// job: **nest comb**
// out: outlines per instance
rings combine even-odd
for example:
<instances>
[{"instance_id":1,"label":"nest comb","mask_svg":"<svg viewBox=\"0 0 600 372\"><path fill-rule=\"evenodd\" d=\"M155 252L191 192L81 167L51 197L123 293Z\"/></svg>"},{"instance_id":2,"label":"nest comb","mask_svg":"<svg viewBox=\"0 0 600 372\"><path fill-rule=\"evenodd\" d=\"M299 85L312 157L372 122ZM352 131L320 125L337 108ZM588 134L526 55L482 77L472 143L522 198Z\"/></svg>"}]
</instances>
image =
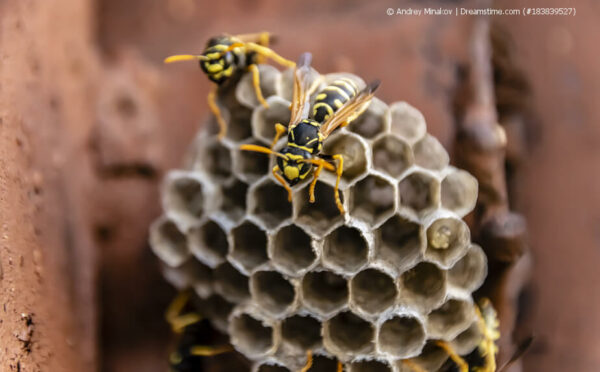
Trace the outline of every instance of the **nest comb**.
<instances>
[{"instance_id":1,"label":"nest comb","mask_svg":"<svg viewBox=\"0 0 600 372\"><path fill-rule=\"evenodd\" d=\"M487 261L481 248L470 241L470 232L462 217L474 208L478 191L475 177L449 165L448 154L435 138L426 133L425 119L419 111L403 101L388 105L376 98L359 118L326 139L323 154L341 153L346 164L340 189L347 214L340 215L333 198L334 175L323 173L316 187L316 203L308 202L308 180L293 187L293 203L287 202L287 193L269 174L275 160L266 155L239 151L239 145L248 143L268 146L275 134L274 124L289 122L293 75L292 70L281 72L271 66L260 65L261 87L270 107L258 105L249 73L219 92L219 100L229 131L222 141L217 140L214 119L199 132L187 157L185 169L168 172L162 192L164 213L151 227L151 247L163 264L164 277L178 288L193 287L200 299L202 313L218 328L228 334L235 348L253 362L253 371L297 371L304 365L308 348L315 354L313 369L335 371L336 359L344 362L347 371L409 371L402 361L409 358L428 371L438 371L448 356L435 345L435 340L448 341L462 356L472 351L481 339L471 293L481 285L487 273ZM352 78L362 88L365 82L352 74L327 74L322 85L342 76ZM275 148L283 148L285 137Z\"/></svg>"}]
</instances>

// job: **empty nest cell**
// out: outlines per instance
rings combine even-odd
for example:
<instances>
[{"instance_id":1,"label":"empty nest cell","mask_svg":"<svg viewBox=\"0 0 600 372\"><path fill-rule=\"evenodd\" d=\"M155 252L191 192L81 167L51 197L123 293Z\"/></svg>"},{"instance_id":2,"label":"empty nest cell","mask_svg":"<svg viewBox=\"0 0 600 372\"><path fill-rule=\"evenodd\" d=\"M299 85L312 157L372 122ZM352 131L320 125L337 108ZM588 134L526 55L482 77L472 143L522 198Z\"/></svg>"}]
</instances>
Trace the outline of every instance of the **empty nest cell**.
<instances>
[{"instance_id":1,"label":"empty nest cell","mask_svg":"<svg viewBox=\"0 0 600 372\"><path fill-rule=\"evenodd\" d=\"M384 361L370 360L361 361L355 362L350 365L349 371L352 372L391 372L393 371L389 364Z\"/></svg>"},{"instance_id":2,"label":"empty nest cell","mask_svg":"<svg viewBox=\"0 0 600 372\"><path fill-rule=\"evenodd\" d=\"M427 229L427 247L425 253L425 258L434 262L442 267L447 268L455 263L459 258L463 256L470 245L470 232L467 226L462 220L452 217L436 219Z\"/></svg>"},{"instance_id":3,"label":"empty nest cell","mask_svg":"<svg viewBox=\"0 0 600 372\"><path fill-rule=\"evenodd\" d=\"M238 179L234 179L232 183L223 187L222 192L223 201L221 209L230 219L236 221L242 218L246 211L246 196L248 189L248 185Z\"/></svg>"},{"instance_id":4,"label":"empty nest cell","mask_svg":"<svg viewBox=\"0 0 600 372\"><path fill-rule=\"evenodd\" d=\"M313 358L313 363L309 371L312 372L328 372L337 371L338 363L336 359L329 357L321 355L314 355Z\"/></svg>"},{"instance_id":5,"label":"empty nest cell","mask_svg":"<svg viewBox=\"0 0 600 372\"><path fill-rule=\"evenodd\" d=\"M395 178L398 178L405 170L411 166L413 162L412 156L412 151L407 143L391 135L384 135L373 144L373 164L375 168L386 173Z\"/></svg>"},{"instance_id":6,"label":"empty nest cell","mask_svg":"<svg viewBox=\"0 0 600 372\"><path fill-rule=\"evenodd\" d=\"M229 118L225 117L227 124L227 130L226 137L231 140L237 142L250 138L252 136L251 119L253 110L240 104L234 97L232 99L233 94L228 94L229 98L225 104L226 109L230 113Z\"/></svg>"},{"instance_id":7,"label":"empty nest cell","mask_svg":"<svg viewBox=\"0 0 600 372\"><path fill-rule=\"evenodd\" d=\"M459 333L465 330L470 324L474 318L474 314L473 305L469 302L456 299L450 299L440 307L429 314L427 322L427 331L430 338L437 338L449 341L456 337Z\"/></svg>"},{"instance_id":8,"label":"empty nest cell","mask_svg":"<svg viewBox=\"0 0 600 372\"><path fill-rule=\"evenodd\" d=\"M357 136L345 133L340 133L329 138L324 143L323 153L329 155L334 155L339 154L343 156L343 169L342 180L349 183L363 175L367 169L367 150L365 145L357 137Z\"/></svg>"},{"instance_id":9,"label":"empty nest cell","mask_svg":"<svg viewBox=\"0 0 600 372\"><path fill-rule=\"evenodd\" d=\"M265 311L275 315L281 314L288 310L292 304L296 295L293 285L279 273L275 271L258 271L253 274L250 281L250 291L255 302Z\"/></svg>"},{"instance_id":10,"label":"empty nest cell","mask_svg":"<svg viewBox=\"0 0 600 372\"><path fill-rule=\"evenodd\" d=\"M212 287L212 270L192 257L182 265L176 268L165 266L163 269L163 275L167 281L171 283L175 287L180 290L193 287L198 295L202 297L206 297L210 294Z\"/></svg>"},{"instance_id":11,"label":"empty nest cell","mask_svg":"<svg viewBox=\"0 0 600 372\"><path fill-rule=\"evenodd\" d=\"M262 364L257 368L257 372L291 372L288 368L281 366L273 364Z\"/></svg>"},{"instance_id":12,"label":"empty nest cell","mask_svg":"<svg viewBox=\"0 0 600 372\"><path fill-rule=\"evenodd\" d=\"M352 199L350 205L350 213L354 216L367 222L372 226L377 224L389 216L393 212L395 205L394 187L385 179L381 177L373 175L369 175L364 179L358 182L352 190Z\"/></svg>"},{"instance_id":13,"label":"empty nest cell","mask_svg":"<svg viewBox=\"0 0 600 372\"><path fill-rule=\"evenodd\" d=\"M252 183L269 173L269 156L262 153L250 151L244 151L236 149L234 153L235 160L234 164L236 175L246 182ZM248 144L263 146L265 145L258 141L250 141Z\"/></svg>"},{"instance_id":14,"label":"empty nest cell","mask_svg":"<svg viewBox=\"0 0 600 372\"><path fill-rule=\"evenodd\" d=\"M244 268L248 272L252 271L254 268L267 261L268 258L266 249L267 245L267 238L265 232L251 222L246 221L232 230L232 239L233 243L230 255L230 259L235 261Z\"/></svg>"},{"instance_id":15,"label":"empty nest cell","mask_svg":"<svg viewBox=\"0 0 600 372\"><path fill-rule=\"evenodd\" d=\"M237 101L249 108L262 107L256 95L256 92L253 83L253 73L248 72L242 76L236 87L235 94ZM265 64L259 64L258 67L260 79L260 87L263 97L267 99L276 94L276 87L280 74L279 70L273 66Z\"/></svg>"},{"instance_id":16,"label":"empty nest cell","mask_svg":"<svg viewBox=\"0 0 600 372\"><path fill-rule=\"evenodd\" d=\"M398 102L390 105L391 120L390 131L399 136L409 143L412 144L416 142L426 134L426 125L425 120L421 112L412 106L404 102Z\"/></svg>"},{"instance_id":17,"label":"empty nest cell","mask_svg":"<svg viewBox=\"0 0 600 372\"><path fill-rule=\"evenodd\" d=\"M273 229L292 216L292 206L288 199L288 194L286 190L269 179L266 179L251 189L250 200L250 212L260 219L268 229Z\"/></svg>"},{"instance_id":18,"label":"empty nest cell","mask_svg":"<svg viewBox=\"0 0 600 372\"><path fill-rule=\"evenodd\" d=\"M190 253L188 249L186 236L179 230L175 223L170 220L164 218L159 220L152 226L150 238L152 243L151 246L156 255L169 266L174 267L178 266L184 263L190 255Z\"/></svg>"},{"instance_id":19,"label":"empty nest cell","mask_svg":"<svg viewBox=\"0 0 600 372\"><path fill-rule=\"evenodd\" d=\"M288 225L278 230L271 239L271 248L270 254L273 264L289 275L295 276L312 265L315 261L317 257L312 247L310 236L296 225Z\"/></svg>"},{"instance_id":20,"label":"empty nest cell","mask_svg":"<svg viewBox=\"0 0 600 372\"><path fill-rule=\"evenodd\" d=\"M208 221L198 227L192 228L188 233L188 238L190 245L190 250L200 259L212 267L217 265L224 261L228 251L228 245L226 233L218 224L213 221Z\"/></svg>"},{"instance_id":21,"label":"empty nest cell","mask_svg":"<svg viewBox=\"0 0 600 372\"><path fill-rule=\"evenodd\" d=\"M347 273L356 271L363 267L367 262L368 256L368 247L367 243L359 230L345 226L341 226L326 236L324 241L322 262L324 266Z\"/></svg>"},{"instance_id":22,"label":"empty nest cell","mask_svg":"<svg viewBox=\"0 0 600 372\"><path fill-rule=\"evenodd\" d=\"M428 209L436 207L439 199L439 185L435 179L424 173L416 172L408 175L399 183L400 202L401 206L406 207L415 212L420 213Z\"/></svg>"},{"instance_id":23,"label":"empty nest cell","mask_svg":"<svg viewBox=\"0 0 600 372\"><path fill-rule=\"evenodd\" d=\"M203 169L213 177L218 180L222 180L227 178L231 175L232 167L232 162L230 152L230 150L219 142L211 142L205 146L201 154L200 163Z\"/></svg>"},{"instance_id":24,"label":"empty nest cell","mask_svg":"<svg viewBox=\"0 0 600 372\"><path fill-rule=\"evenodd\" d=\"M212 321L219 330L226 331L228 323L228 318L232 311L234 306L233 304L229 302L220 295L214 294L206 299L201 301L201 307L202 314Z\"/></svg>"},{"instance_id":25,"label":"empty nest cell","mask_svg":"<svg viewBox=\"0 0 600 372\"><path fill-rule=\"evenodd\" d=\"M215 290L225 298L230 301L235 303L240 302L250 297L248 279L249 278L236 270L230 263L226 262L216 268L213 274Z\"/></svg>"},{"instance_id":26,"label":"empty nest cell","mask_svg":"<svg viewBox=\"0 0 600 372\"><path fill-rule=\"evenodd\" d=\"M276 96L268 98L267 102L269 106L268 109L261 105L261 106L254 110L252 117L252 124L255 137L263 141L270 143L276 135L275 126L278 122L279 123L287 127L289 123L291 114L290 108L290 102Z\"/></svg>"},{"instance_id":27,"label":"empty nest cell","mask_svg":"<svg viewBox=\"0 0 600 372\"><path fill-rule=\"evenodd\" d=\"M166 204L165 208L169 210L170 213L174 213L187 219L196 220L200 219L203 215L205 210L205 201L204 188L200 180L191 175L179 175L169 179L166 192Z\"/></svg>"},{"instance_id":28,"label":"empty nest cell","mask_svg":"<svg viewBox=\"0 0 600 372\"><path fill-rule=\"evenodd\" d=\"M444 300L446 293L446 276L445 272L432 263L421 262L411 269L403 273L400 279L400 283L402 295L402 301L408 305L416 307L423 311L428 311L440 305Z\"/></svg>"},{"instance_id":29,"label":"empty nest cell","mask_svg":"<svg viewBox=\"0 0 600 372\"><path fill-rule=\"evenodd\" d=\"M381 351L396 358L405 358L414 356L419 354L425 342L425 332L424 327L420 321L416 318L408 316L396 316L382 323L378 336L378 346Z\"/></svg>"},{"instance_id":30,"label":"empty nest cell","mask_svg":"<svg viewBox=\"0 0 600 372\"><path fill-rule=\"evenodd\" d=\"M465 256L462 257L452 268L448 270L448 279L449 283L457 287L462 288L470 292L472 292L481 286L487 274L487 259L482 249L477 245L473 244Z\"/></svg>"},{"instance_id":31,"label":"empty nest cell","mask_svg":"<svg viewBox=\"0 0 600 372\"><path fill-rule=\"evenodd\" d=\"M323 236L336 225L342 222L343 218L335 203L334 191L333 187L321 181L317 181L315 189L315 203L309 203L309 185L294 194L293 199L294 206L297 210L296 215L296 223L311 232L319 236ZM340 197L343 203L344 194L340 189Z\"/></svg>"},{"instance_id":32,"label":"empty nest cell","mask_svg":"<svg viewBox=\"0 0 600 372\"><path fill-rule=\"evenodd\" d=\"M398 215L395 215L384 223L378 230L379 237L378 246L378 257L391 263L401 270L405 268L410 267L420 259L423 243L422 235L420 225L404 218Z\"/></svg>"},{"instance_id":33,"label":"empty nest cell","mask_svg":"<svg viewBox=\"0 0 600 372\"><path fill-rule=\"evenodd\" d=\"M326 271L318 271L316 272L310 272L305 275L302 281L302 288L303 300L306 306L312 309L319 314L325 316L332 313L346 305L348 300L348 289L346 280L342 276Z\"/></svg>"},{"instance_id":34,"label":"empty nest cell","mask_svg":"<svg viewBox=\"0 0 600 372\"><path fill-rule=\"evenodd\" d=\"M369 139L373 138L385 130L385 120L388 110L388 106L378 98L374 97L369 106L359 117L351 122L348 127L349 130Z\"/></svg>"},{"instance_id":35,"label":"empty nest cell","mask_svg":"<svg viewBox=\"0 0 600 372\"><path fill-rule=\"evenodd\" d=\"M274 344L273 329L270 325L266 325L261 321L246 313L242 313L232 318L230 326L230 330L231 340L238 350L245 354L248 358L259 357L268 354L275 346Z\"/></svg>"},{"instance_id":36,"label":"empty nest cell","mask_svg":"<svg viewBox=\"0 0 600 372\"><path fill-rule=\"evenodd\" d=\"M362 311L371 315L378 315L392 306L396 300L397 292L394 280L388 275L376 269L366 269L353 277L350 283L350 295L351 303L358 307Z\"/></svg>"},{"instance_id":37,"label":"empty nest cell","mask_svg":"<svg viewBox=\"0 0 600 372\"><path fill-rule=\"evenodd\" d=\"M368 354L373 351L374 339L374 330L372 324L349 311L345 311L328 320L324 325L324 340L326 348L334 354L342 353L351 355L364 354Z\"/></svg>"},{"instance_id":38,"label":"empty nest cell","mask_svg":"<svg viewBox=\"0 0 600 372\"><path fill-rule=\"evenodd\" d=\"M436 138L428 134L425 137L415 144L413 148L415 163L416 164L424 168L438 171L443 169L449 164L449 157L446 151Z\"/></svg>"},{"instance_id":39,"label":"empty nest cell","mask_svg":"<svg viewBox=\"0 0 600 372\"><path fill-rule=\"evenodd\" d=\"M310 316L295 315L286 319L281 323L282 341L294 349L298 353L302 354L311 349L319 347L321 342L321 323L316 319Z\"/></svg>"},{"instance_id":40,"label":"empty nest cell","mask_svg":"<svg viewBox=\"0 0 600 372\"><path fill-rule=\"evenodd\" d=\"M446 176L442 182L441 187L441 200L443 207L453 211L461 216L465 215L472 210L475 206L478 194L478 181L471 175L463 170L455 170Z\"/></svg>"}]
</instances>

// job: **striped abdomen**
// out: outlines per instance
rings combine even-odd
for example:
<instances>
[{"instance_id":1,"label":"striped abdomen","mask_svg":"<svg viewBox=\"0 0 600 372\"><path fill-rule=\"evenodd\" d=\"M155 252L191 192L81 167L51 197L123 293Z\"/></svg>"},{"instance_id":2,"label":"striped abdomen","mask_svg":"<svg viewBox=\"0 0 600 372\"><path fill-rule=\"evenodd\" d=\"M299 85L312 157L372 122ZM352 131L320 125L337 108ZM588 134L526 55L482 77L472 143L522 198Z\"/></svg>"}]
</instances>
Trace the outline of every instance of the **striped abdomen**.
<instances>
[{"instance_id":1,"label":"striped abdomen","mask_svg":"<svg viewBox=\"0 0 600 372\"><path fill-rule=\"evenodd\" d=\"M320 123L324 122L346 102L358 93L358 88L355 83L355 82L348 78L341 78L334 81L319 92L313 105L312 118Z\"/></svg>"}]
</instances>

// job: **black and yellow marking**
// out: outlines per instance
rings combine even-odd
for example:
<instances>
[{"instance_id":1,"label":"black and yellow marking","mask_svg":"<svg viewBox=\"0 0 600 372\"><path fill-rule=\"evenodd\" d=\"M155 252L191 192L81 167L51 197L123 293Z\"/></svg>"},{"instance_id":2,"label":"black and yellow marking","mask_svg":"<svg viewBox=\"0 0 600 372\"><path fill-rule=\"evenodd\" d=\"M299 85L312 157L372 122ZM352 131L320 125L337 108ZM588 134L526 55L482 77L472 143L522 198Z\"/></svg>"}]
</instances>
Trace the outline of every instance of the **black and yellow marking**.
<instances>
[{"instance_id":1,"label":"black and yellow marking","mask_svg":"<svg viewBox=\"0 0 600 372\"><path fill-rule=\"evenodd\" d=\"M347 102L358 94L358 88L355 82L348 78L339 78L328 85L317 94L314 105L313 104L312 118L318 122L323 123L341 107Z\"/></svg>"}]
</instances>

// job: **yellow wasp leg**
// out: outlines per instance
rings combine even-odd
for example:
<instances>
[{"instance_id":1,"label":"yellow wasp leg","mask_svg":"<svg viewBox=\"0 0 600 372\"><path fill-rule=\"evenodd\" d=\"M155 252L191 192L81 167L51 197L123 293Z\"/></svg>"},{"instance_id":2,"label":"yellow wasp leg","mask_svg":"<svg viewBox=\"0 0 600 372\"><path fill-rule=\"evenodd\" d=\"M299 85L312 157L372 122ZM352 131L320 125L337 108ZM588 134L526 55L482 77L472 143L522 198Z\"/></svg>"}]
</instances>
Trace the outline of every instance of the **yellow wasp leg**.
<instances>
[{"instance_id":1,"label":"yellow wasp leg","mask_svg":"<svg viewBox=\"0 0 600 372\"><path fill-rule=\"evenodd\" d=\"M232 347L228 345L218 346L213 347L209 346L199 345L195 345L190 348L190 354L196 356L213 356L233 351Z\"/></svg>"},{"instance_id":2,"label":"yellow wasp leg","mask_svg":"<svg viewBox=\"0 0 600 372\"><path fill-rule=\"evenodd\" d=\"M276 134L271 144L270 148L273 149L276 144L282 135L287 132L287 128L283 125L280 123L276 123L275 127L276 133Z\"/></svg>"},{"instance_id":3,"label":"yellow wasp leg","mask_svg":"<svg viewBox=\"0 0 600 372\"><path fill-rule=\"evenodd\" d=\"M499 335L494 334L494 330L489 328L483 315L479 307L475 305L475 312L478 319L478 326L484 337L484 338L479 348L483 350L482 353L485 359L485 363L484 367L479 369L482 372L494 372L496 369L496 363L495 356L496 346L493 340L498 339Z\"/></svg>"},{"instance_id":4,"label":"yellow wasp leg","mask_svg":"<svg viewBox=\"0 0 600 372\"><path fill-rule=\"evenodd\" d=\"M208 95L208 104L209 108L212 112L216 119L220 129L218 135L218 139L223 139L227 132L227 125L222 115L218 105L216 101L216 97L218 86L215 85L213 89Z\"/></svg>"},{"instance_id":5,"label":"yellow wasp leg","mask_svg":"<svg viewBox=\"0 0 600 372\"><path fill-rule=\"evenodd\" d=\"M306 372L311 368L313 361L312 353L309 349L306 354L307 356L307 361L305 365L300 371L301 372Z\"/></svg>"},{"instance_id":6,"label":"yellow wasp leg","mask_svg":"<svg viewBox=\"0 0 600 372\"><path fill-rule=\"evenodd\" d=\"M457 354L447 342L441 341L437 341L436 344L445 351L458 367L460 372L468 372L468 365L464 359Z\"/></svg>"},{"instance_id":7,"label":"yellow wasp leg","mask_svg":"<svg viewBox=\"0 0 600 372\"><path fill-rule=\"evenodd\" d=\"M401 362L407 367L414 372L427 372L426 370L421 367L415 362L411 359L406 359Z\"/></svg>"},{"instance_id":8,"label":"yellow wasp leg","mask_svg":"<svg viewBox=\"0 0 600 372\"><path fill-rule=\"evenodd\" d=\"M291 202L292 200L292 191L288 184L287 183L278 173L280 170L279 166L275 166L272 170L272 173L274 176L287 191L288 193L288 201Z\"/></svg>"},{"instance_id":9,"label":"yellow wasp leg","mask_svg":"<svg viewBox=\"0 0 600 372\"><path fill-rule=\"evenodd\" d=\"M343 372L343 364L339 361L338 360L337 367L337 372Z\"/></svg>"},{"instance_id":10,"label":"yellow wasp leg","mask_svg":"<svg viewBox=\"0 0 600 372\"><path fill-rule=\"evenodd\" d=\"M296 66L295 62L286 59L282 57L269 48L257 44L255 43L249 42L244 45L248 51L251 51L263 56L271 59L280 65L292 68Z\"/></svg>"},{"instance_id":11,"label":"yellow wasp leg","mask_svg":"<svg viewBox=\"0 0 600 372\"><path fill-rule=\"evenodd\" d=\"M252 73L252 78L253 76L252 82L258 101L264 106L262 107L268 108L269 106L265 99L264 99L260 85L260 81L259 70L256 64L252 64L248 66L248 68Z\"/></svg>"},{"instance_id":12,"label":"yellow wasp leg","mask_svg":"<svg viewBox=\"0 0 600 372\"><path fill-rule=\"evenodd\" d=\"M195 313L190 313L181 315L181 312L189 300L191 293L188 291L182 291L177 295L168 307L165 313L165 317L167 321L171 326L172 330L176 333L180 333L186 327L192 324L199 322L202 318L199 314Z\"/></svg>"},{"instance_id":13,"label":"yellow wasp leg","mask_svg":"<svg viewBox=\"0 0 600 372\"><path fill-rule=\"evenodd\" d=\"M309 190L309 200L310 204L315 202L315 197L314 192L317 180L324 166L325 161L323 161L323 162L319 164L317 168L313 173L313 179L310 185Z\"/></svg>"},{"instance_id":14,"label":"yellow wasp leg","mask_svg":"<svg viewBox=\"0 0 600 372\"><path fill-rule=\"evenodd\" d=\"M340 181L343 171L343 156L339 154L335 155L333 155L333 159L335 159L339 162L337 167L336 168L336 175L337 173L336 184L334 190L336 204L341 214L345 213L342 202L341 202L339 194L339 185Z\"/></svg>"}]
</instances>

